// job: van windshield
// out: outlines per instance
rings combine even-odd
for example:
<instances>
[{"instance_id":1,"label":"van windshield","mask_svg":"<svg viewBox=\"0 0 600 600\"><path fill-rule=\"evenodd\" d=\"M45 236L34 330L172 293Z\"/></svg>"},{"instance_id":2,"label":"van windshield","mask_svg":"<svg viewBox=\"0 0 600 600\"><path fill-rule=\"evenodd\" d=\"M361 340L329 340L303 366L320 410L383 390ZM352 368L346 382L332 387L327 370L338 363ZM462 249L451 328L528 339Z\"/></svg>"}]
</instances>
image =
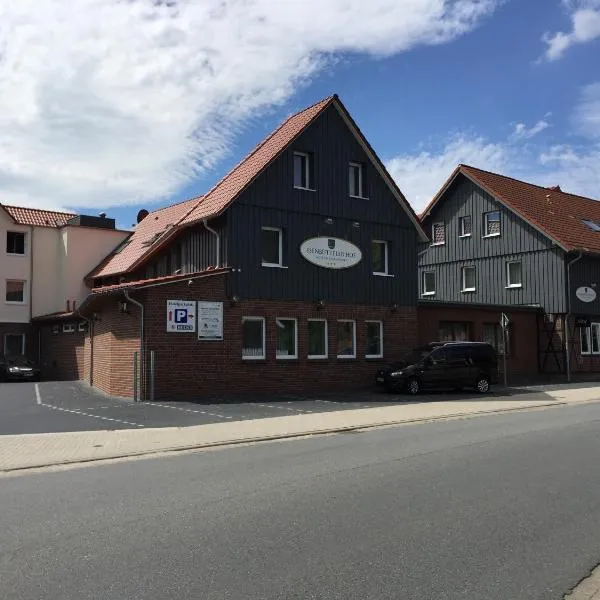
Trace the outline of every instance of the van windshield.
<instances>
[{"instance_id":1,"label":"van windshield","mask_svg":"<svg viewBox=\"0 0 600 600\"><path fill-rule=\"evenodd\" d=\"M417 348L404 355L400 362L406 365L416 364L422 361L426 356L430 354L432 348Z\"/></svg>"}]
</instances>

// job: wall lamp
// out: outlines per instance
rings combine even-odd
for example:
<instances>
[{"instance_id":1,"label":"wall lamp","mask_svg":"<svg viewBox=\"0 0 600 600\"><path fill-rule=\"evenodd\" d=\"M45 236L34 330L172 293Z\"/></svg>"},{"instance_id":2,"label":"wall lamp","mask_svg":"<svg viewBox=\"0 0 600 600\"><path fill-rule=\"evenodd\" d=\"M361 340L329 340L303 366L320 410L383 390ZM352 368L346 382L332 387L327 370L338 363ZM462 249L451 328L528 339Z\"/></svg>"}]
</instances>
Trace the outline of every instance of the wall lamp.
<instances>
[{"instance_id":1,"label":"wall lamp","mask_svg":"<svg viewBox=\"0 0 600 600\"><path fill-rule=\"evenodd\" d=\"M119 301L119 311L124 314L129 314L128 305L126 301Z\"/></svg>"},{"instance_id":2,"label":"wall lamp","mask_svg":"<svg viewBox=\"0 0 600 600\"><path fill-rule=\"evenodd\" d=\"M398 309L398 305L397 303L393 303L390 308L392 312L396 312Z\"/></svg>"},{"instance_id":3,"label":"wall lamp","mask_svg":"<svg viewBox=\"0 0 600 600\"><path fill-rule=\"evenodd\" d=\"M231 306L235 306L239 304L239 298L237 295L233 295L230 301Z\"/></svg>"},{"instance_id":4,"label":"wall lamp","mask_svg":"<svg viewBox=\"0 0 600 600\"><path fill-rule=\"evenodd\" d=\"M321 309L325 307L325 302L323 299L321 299L316 302L317 309Z\"/></svg>"},{"instance_id":5,"label":"wall lamp","mask_svg":"<svg viewBox=\"0 0 600 600\"><path fill-rule=\"evenodd\" d=\"M331 218L327 218L323 221L328 225L332 225L333 223L333 219Z\"/></svg>"},{"instance_id":6,"label":"wall lamp","mask_svg":"<svg viewBox=\"0 0 600 600\"><path fill-rule=\"evenodd\" d=\"M352 226L355 228L360 228L360 223L355 221L355 222L352 223Z\"/></svg>"},{"instance_id":7,"label":"wall lamp","mask_svg":"<svg viewBox=\"0 0 600 600\"><path fill-rule=\"evenodd\" d=\"M100 321L101 319L101 313L97 312L94 312L92 315L92 320L95 321Z\"/></svg>"}]
</instances>

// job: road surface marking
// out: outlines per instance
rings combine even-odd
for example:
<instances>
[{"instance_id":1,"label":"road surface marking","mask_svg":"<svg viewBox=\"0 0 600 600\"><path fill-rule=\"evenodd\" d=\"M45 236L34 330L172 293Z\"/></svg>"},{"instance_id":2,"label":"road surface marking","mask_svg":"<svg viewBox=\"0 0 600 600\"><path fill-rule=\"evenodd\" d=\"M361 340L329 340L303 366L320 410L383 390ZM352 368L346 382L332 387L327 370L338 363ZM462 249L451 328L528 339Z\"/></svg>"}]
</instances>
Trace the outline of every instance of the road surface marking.
<instances>
[{"instance_id":1,"label":"road surface marking","mask_svg":"<svg viewBox=\"0 0 600 600\"><path fill-rule=\"evenodd\" d=\"M268 404L256 403L249 403L249 404L260 407L272 408L289 411L296 412L304 414L314 412L311 410L302 409L285 406L272 405Z\"/></svg>"},{"instance_id":2,"label":"road surface marking","mask_svg":"<svg viewBox=\"0 0 600 600\"><path fill-rule=\"evenodd\" d=\"M37 382L35 385L35 389L36 401L38 405L40 405L42 404L39 389L39 385Z\"/></svg>"},{"instance_id":3,"label":"road surface marking","mask_svg":"<svg viewBox=\"0 0 600 600\"><path fill-rule=\"evenodd\" d=\"M189 409L153 402L146 402L144 404L177 410L182 412L191 413L201 414L215 417L225 419L232 419L232 416L223 415L206 411L193 409Z\"/></svg>"}]
</instances>

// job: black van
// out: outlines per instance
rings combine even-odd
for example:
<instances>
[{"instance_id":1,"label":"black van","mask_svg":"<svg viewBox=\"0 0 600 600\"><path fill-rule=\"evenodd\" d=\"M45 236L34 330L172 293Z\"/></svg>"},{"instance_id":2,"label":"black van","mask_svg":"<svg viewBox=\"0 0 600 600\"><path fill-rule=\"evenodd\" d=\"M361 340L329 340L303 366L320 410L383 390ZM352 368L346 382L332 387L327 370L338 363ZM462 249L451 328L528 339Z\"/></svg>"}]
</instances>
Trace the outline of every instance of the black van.
<instances>
[{"instance_id":1,"label":"black van","mask_svg":"<svg viewBox=\"0 0 600 600\"><path fill-rule=\"evenodd\" d=\"M484 342L434 342L425 346L414 349L401 360L384 369L379 370L376 376L376 383L389 391L395 392L404 391L414 396L424 389L450 389L457 390L467 387L473 388L480 393L490 392L490 386L498 382L497 353L492 345Z\"/></svg>"}]
</instances>

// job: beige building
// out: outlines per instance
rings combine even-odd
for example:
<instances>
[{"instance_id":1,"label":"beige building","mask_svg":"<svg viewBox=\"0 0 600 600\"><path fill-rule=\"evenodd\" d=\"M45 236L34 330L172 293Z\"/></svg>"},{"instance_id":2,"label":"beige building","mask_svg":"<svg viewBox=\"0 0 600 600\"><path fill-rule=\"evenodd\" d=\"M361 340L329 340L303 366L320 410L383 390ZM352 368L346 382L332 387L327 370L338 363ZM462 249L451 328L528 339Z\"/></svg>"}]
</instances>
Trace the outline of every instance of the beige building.
<instances>
[{"instance_id":1,"label":"beige building","mask_svg":"<svg viewBox=\"0 0 600 600\"><path fill-rule=\"evenodd\" d=\"M108 254L128 236L129 232L115 229L115 221L103 215L99 217L0 205L0 237L3 246L0 250L0 354L8 355L23 354L36 358L38 349L31 329L31 320L46 315L72 312L87 296L89 291L84 281L85 276Z\"/></svg>"}]
</instances>

